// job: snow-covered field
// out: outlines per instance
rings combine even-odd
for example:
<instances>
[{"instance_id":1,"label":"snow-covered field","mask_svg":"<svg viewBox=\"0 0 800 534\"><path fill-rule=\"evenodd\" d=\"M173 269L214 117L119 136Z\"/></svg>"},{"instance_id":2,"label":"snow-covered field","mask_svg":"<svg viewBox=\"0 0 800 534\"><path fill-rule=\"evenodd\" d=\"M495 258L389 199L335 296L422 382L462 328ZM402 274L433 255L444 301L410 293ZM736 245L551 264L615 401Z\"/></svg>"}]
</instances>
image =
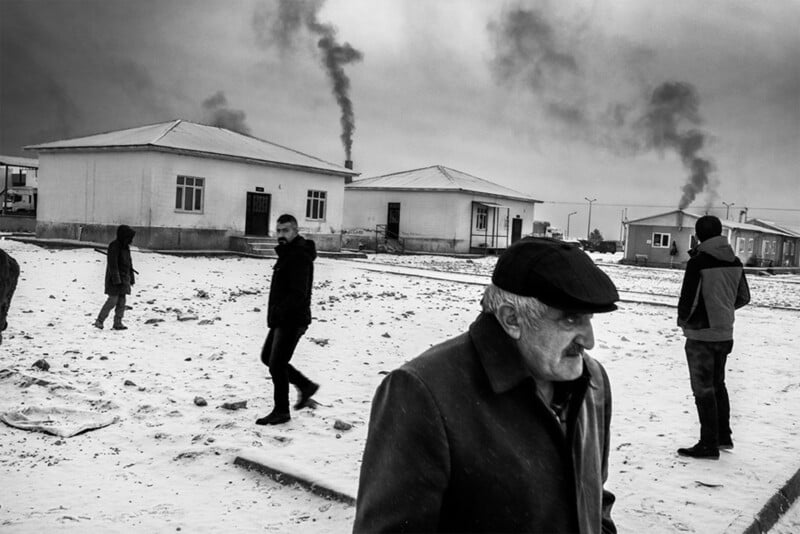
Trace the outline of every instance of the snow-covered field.
<instances>
[{"instance_id":1,"label":"snow-covered field","mask_svg":"<svg viewBox=\"0 0 800 534\"><path fill-rule=\"evenodd\" d=\"M258 356L266 333L265 308L273 260L232 257L175 257L134 251L134 265L140 273L126 314L127 331L97 330L90 325L102 302L103 256L89 249L50 250L3 239L0 246L16 258L23 269L0 351L0 368L18 371L0 378L0 412L35 406L89 408L121 418L110 426L65 439L0 425L0 529L4 532L345 532L351 530L353 507L325 500L296 487L286 487L232 464L239 450L256 448L325 477L355 485L373 392L384 374L434 344L462 332L479 312L480 285L380 272L387 264L488 276L495 259L468 260L427 256L371 256L366 260L317 260L312 326L297 348L293 363L321 385L318 409L295 412L289 425L263 428L252 423L271 409L271 384ZM781 308L800 308L800 284L797 277L751 277L754 304L740 311L728 376L736 448L715 463L678 458L675 448L695 443L698 430L674 308L624 302L616 313L595 315L596 357L605 364L611 378L615 402L608 488L618 496L613 515L621 532L712 532L737 531L799 467L800 373L795 359L800 338L800 312ZM619 266L611 255L596 257L621 290L677 296L682 272ZM225 410L222 403L247 401L246 409ZM38 359L48 360L49 372L30 367ZM337 419L354 425L350 431L335 430ZM207 407L194 404L198 396L207 400Z\"/></svg>"}]
</instances>

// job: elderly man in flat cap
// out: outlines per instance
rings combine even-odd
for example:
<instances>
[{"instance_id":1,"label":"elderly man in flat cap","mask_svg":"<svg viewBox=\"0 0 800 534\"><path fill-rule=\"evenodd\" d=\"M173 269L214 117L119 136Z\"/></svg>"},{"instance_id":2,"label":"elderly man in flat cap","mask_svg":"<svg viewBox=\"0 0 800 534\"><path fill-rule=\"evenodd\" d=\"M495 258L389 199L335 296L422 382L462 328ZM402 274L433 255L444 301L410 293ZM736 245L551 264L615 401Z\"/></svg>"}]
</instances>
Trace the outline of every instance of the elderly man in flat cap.
<instances>
[{"instance_id":1,"label":"elderly man in flat cap","mask_svg":"<svg viewBox=\"0 0 800 534\"><path fill-rule=\"evenodd\" d=\"M612 394L604 368L586 353L595 343L591 321L593 314L614 311L619 297L613 282L577 247L551 239L531 238L516 242L501 255L482 301L483 311L464 334L432 348L388 375L379 387L374 398L360 476L354 532L493 532L602 533L617 532L609 514L615 497L604 489L607 473Z\"/></svg>"}]
</instances>

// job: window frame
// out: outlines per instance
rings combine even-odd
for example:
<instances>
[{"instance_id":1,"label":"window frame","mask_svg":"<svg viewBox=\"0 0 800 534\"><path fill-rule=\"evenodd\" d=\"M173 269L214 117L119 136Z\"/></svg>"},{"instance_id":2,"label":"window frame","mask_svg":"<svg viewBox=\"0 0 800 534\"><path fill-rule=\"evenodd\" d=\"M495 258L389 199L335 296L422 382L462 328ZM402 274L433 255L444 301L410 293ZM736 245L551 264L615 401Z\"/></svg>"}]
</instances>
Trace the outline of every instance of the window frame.
<instances>
[{"instance_id":1,"label":"window frame","mask_svg":"<svg viewBox=\"0 0 800 534\"><path fill-rule=\"evenodd\" d=\"M671 244L671 234L662 232L653 232L651 236L651 248L670 248ZM659 236L658 245L656 242L656 236ZM664 237L666 237L666 244L664 244Z\"/></svg>"},{"instance_id":2,"label":"window frame","mask_svg":"<svg viewBox=\"0 0 800 534\"><path fill-rule=\"evenodd\" d=\"M206 196L205 191L207 182L206 178L202 177L185 175L176 175L176 191L174 211L178 213L204 214L205 200ZM187 200L189 200L190 207L186 209ZM196 207L199 201L200 206Z\"/></svg>"},{"instance_id":3,"label":"window frame","mask_svg":"<svg viewBox=\"0 0 800 534\"><path fill-rule=\"evenodd\" d=\"M327 191L308 189L307 192L306 203L305 220L314 221L322 222L326 221L327 215ZM317 217L313 217L316 213Z\"/></svg>"},{"instance_id":4,"label":"window frame","mask_svg":"<svg viewBox=\"0 0 800 534\"><path fill-rule=\"evenodd\" d=\"M489 210L488 206L478 205L476 207L476 215L475 230L487 230L488 226L488 214Z\"/></svg>"}]
</instances>

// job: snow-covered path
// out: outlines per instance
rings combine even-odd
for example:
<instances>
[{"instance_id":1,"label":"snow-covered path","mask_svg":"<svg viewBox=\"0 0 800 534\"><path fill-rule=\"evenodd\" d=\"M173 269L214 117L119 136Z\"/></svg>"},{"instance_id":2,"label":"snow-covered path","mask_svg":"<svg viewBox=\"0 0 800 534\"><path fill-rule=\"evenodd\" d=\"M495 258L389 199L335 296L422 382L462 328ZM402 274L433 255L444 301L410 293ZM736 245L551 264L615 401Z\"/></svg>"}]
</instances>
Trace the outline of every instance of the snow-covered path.
<instances>
[{"instance_id":1,"label":"snow-covered path","mask_svg":"<svg viewBox=\"0 0 800 534\"><path fill-rule=\"evenodd\" d=\"M354 262L320 258L317 263L312 325L294 357L298 367L323 385L318 396L321 408L294 413L290 424L277 428L254 426L253 421L271 408L271 384L258 357L265 333L265 310L272 260L230 257L180 257L133 253L140 274L126 319L130 331L94 330L90 322L101 304L104 257L90 249L50 250L3 240L0 245L20 262L23 272L12 307L0 355L0 365L52 383L22 387L10 380L0 381L0 411L32 405L86 405L90 401L121 416L118 424L67 439L0 426L0 475L4 485L0 502L0 528L12 532L38 532L59 529L77 532L183 531L200 532L344 532L350 529L354 508L324 500L297 488L287 488L231 464L238 450L255 447L278 452L317 473L356 480L372 395L383 375L432 345L463 331L478 313L481 285L363 270ZM800 313L753 307L740 311L729 374L736 448L717 462L692 462L676 457L674 449L695 442L697 429L680 336L672 308L624 302L618 312L594 317L597 345L592 354L605 364L612 382L615 403L609 488L618 495L614 516L621 532L723 532L740 514L753 514L799 465L797 449L800 378L794 357L800 338ZM626 290L636 291L653 282L625 276ZM247 409L233 411L221 408L222 403L247 400ZM47 373L29 366L42 357L52 365ZM332 427L338 418L355 426L344 433ZM797 299L797 293L781 292L778 300ZM206 398L208 407L195 406L195 396ZM426 267L424 256L410 267ZM377 269L377 262L359 262Z\"/></svg>"}]
</instances>

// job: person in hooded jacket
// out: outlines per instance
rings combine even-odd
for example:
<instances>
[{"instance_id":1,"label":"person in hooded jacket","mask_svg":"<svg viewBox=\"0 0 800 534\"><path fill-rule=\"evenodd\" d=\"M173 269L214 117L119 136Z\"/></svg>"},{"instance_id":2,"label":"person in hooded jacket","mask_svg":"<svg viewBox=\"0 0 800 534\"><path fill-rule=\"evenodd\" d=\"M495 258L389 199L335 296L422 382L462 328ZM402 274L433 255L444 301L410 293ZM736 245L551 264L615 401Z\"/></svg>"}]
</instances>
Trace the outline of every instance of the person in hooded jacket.
<instances>
[{"instance_id":1,"label":"person in hooded jacket","mask_svg":"<svg viewBox=\"0 0 800 534\"><path fill-rule=\"evenodd\" d=\"M722 233L721 221L717 217L706 215L697 220L695 230L699 243L687 263L678 305L678 325L682 327L686 338L685 349L689 370L691 386L701 426L699 442L691 447L678 449L678 455L696 458L719 459L719 449L733 448L730 424L730 403L725 381L725 369L727 358L733 348L733 329L735 310L750 302L750 294L742 264Z\"/></svg>"},{"instance_id":2,"label":"person in hooded jacket","mask_svg":"<svg viewBox=\"0 0 800 534\"><path fill-rule=\"evenodd\" d=\"M103 329L105 320L113 308L114 310L113 330L126 330L127 328L122 322L125 311L126 301L126 296L131 293L131 288L135 283L135 271L133 267L130 250L130 246L135 235L135 231L127 225L119 225L116 232L117 238L110 243L107 250L107 264L105 276L105 294L109 296L102 307L94 324L96 328Z\"/></svg>"},{"instance_id":3,"label":"person in hooded jacket","mask_svg":"<svg viewBox=\"0 0 800 534\"><path fill-rule=\"evenodd\" d=\"M296 411L310 405L312 396L318 391L319 385L311 381L289 363L299 340L306 331L311 321L310 305L316 255L315 242L299 236L296 218L289 214L283 214L277 220L276 231L279 245L275 248L278 258L273 268L268 304L267 323L269 331L261 353L261 360L269 369L274 389L274 406L272 412L256 421L258 425L275 425L290 421L289 402L289 383L299 390L299 398L294 407Z\"/></svg>"}]
</instances>

